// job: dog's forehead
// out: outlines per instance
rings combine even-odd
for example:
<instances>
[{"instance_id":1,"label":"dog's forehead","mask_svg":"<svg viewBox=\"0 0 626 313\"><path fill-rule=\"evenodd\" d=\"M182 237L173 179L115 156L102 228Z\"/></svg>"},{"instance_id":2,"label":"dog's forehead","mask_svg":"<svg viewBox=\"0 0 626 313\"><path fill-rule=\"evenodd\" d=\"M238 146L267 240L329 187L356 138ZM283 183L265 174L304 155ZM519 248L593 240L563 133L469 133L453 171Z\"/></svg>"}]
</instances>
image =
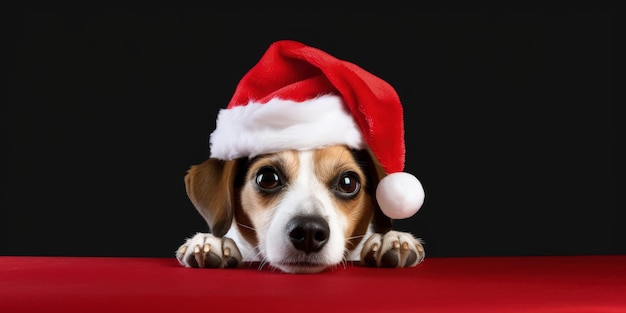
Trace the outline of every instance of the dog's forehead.
<instances>
[{"instance_id":1,"label":"dog's forehead","mask_svg":"<svg viewBox=\"0 0 626 313\"><path fill-rule=\"evenodd\" d=\"M277 167L287 175L292 176L297 176L304 166L315 171L316 176L325 176L335 174L339 171L354 171L359 172L359 165L352 152L347 146L338 145L310 150L288 150L257 156L250 160L250 168L254 171L266 166L270 166ZM311 163L312 167L307 166L302 163Z\"/></svg>"},{"instance_id":2,"label":"dog's forehead","mask_svg":"<svg viewBox=\"0 0 626 313\"><path fill-rule=\"evenodd\" d=\"M299 167L300 158L299 155L299 151L293 150L286 150L273 153L265 154L257 156L249 160L250 168L254 169L259 168L265 166L271 166L278 167L284 169L295 168Z\"/></svg>"},{"instance_id":3,"label":"dog's forehead","mask_svg":"<svg viewBox=\"0 0 626 313\"><path fill-rule=\"evenodd\" d=\"M314 164L321 166L322 168L325 166L335 168L354 165L356 161L353 154L352 155L352 150L344 146L332 146L321 149L318 149L313 152L312 160Z\"/></svg>"}]
</instances>

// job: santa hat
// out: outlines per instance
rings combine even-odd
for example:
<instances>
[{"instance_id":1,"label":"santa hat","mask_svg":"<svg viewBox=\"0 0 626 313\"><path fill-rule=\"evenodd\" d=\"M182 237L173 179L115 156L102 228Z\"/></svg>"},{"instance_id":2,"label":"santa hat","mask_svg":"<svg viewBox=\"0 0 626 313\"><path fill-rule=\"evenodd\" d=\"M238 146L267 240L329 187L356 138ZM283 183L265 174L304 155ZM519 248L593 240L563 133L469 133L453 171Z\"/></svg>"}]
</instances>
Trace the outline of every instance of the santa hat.
<instances>
[{"instance_id":1,"label":"santa hat","mask_svg":"<svg viewBox=\"0 0 626 313\"><path fill-rule=\"evenodd\" d=\"M405 159L403 112L399 97L391 85L356 65L336 58L323 51L295 41L285 40L273 43L254 67L240 81L227 107L219 112L215 130L210 137L211 157L226 160L288 150L306 150L341 144L357 149L369 149L387 174L377 185L376 198L382 210L388 217L397 219L410 217L418 211L424 201L424 194L421 184L413 175L403 172Z\"/></svg>"}]
</instances>

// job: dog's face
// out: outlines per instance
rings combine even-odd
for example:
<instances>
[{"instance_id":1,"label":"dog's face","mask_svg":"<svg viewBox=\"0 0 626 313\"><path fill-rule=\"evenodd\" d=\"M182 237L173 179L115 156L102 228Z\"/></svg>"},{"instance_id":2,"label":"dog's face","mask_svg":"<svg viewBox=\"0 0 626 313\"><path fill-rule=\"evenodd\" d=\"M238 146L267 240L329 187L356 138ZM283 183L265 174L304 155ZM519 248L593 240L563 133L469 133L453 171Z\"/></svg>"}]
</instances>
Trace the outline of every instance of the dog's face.
<instances>
[{"instance_id":1,"label":"dog's face","mask_svg":"<svg viewBox=\"0 0 626 313\"><path fill-rule=\"evenodd\" d=\"M376 174L371 172L371 164L364 151L354 151L344 146L333 146L325 148L305 151L286 151L259 156L250 160L222 161L210 160L192 168L186 179L189 196L211 227L214 234L222 237L235 219L233 225L247 242L256 248L261 260L285 272L294 273L313 273L343 263L347 253L354 249L366 233L378 209L371 191L377 181Z\"/></svg>"},{"instance_id":2,"label":"dog's face","mask_svg":"<svg viewBox=\"0 0 626 313\"><path fill-rule=\"evenodd\" d=\"M365 192L366 177L353 155L347 148L340 146L308 151L288 151L262 156L253 160L249 168L241 194L242 211L249 217L252 228L256 230L259 250L270 264L286 272L317 272L342 261L346 249L353 248L355 239L360 239L366 231L374 211L374 207L371 196Z\"/></svg>"}]
</instances>

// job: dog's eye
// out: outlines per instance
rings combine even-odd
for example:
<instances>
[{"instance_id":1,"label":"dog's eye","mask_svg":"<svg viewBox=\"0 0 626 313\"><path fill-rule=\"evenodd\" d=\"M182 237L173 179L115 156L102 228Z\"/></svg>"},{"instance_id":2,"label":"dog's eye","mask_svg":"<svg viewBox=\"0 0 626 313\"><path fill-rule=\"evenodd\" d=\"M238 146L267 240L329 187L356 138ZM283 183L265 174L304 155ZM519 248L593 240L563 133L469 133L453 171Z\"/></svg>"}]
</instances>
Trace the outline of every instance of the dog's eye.
<instances>
[{"instance_id":1,"label":"dog's eye","mask_svg":"<svg viewBox=\"0 0 626 313\"><path fill-rule=\"evenodd\" d=\"M347 172L339 176L336 187L336 191L340 193L343 196L351 196L355 195L359 192L360 188L360 184L358 176L352 172Z\"/></svg>"},{"instance_id":2,"label":"dog's eye","mask_svg":"<svg viewBox=\"0 0 626 313\"><path fill-rule=\"evenodd\" d=\"M283 185L276 169L269 167L265 167L260 169L257 173L256 178L256 182L259 187L264 191L273 191L277 189Z\"/></svg>"}]
</instances>

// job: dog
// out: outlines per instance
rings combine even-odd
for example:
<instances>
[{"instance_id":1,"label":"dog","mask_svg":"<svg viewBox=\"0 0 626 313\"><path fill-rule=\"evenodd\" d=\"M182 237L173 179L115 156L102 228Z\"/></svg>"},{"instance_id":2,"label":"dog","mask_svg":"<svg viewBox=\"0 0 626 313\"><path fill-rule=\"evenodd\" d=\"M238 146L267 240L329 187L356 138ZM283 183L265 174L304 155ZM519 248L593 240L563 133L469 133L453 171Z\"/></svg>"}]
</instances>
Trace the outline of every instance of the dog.
<instances>
[{"instance_id":1,"label":"dog","mask_svg":"<svg viewBox=\"0 0 626 313\"><path fill-rule=\"evenodd\" d=\"M259 261L259 269L266 265L286 273L317 273L346 266L349 261L368 267L391 268L413 267L422 262L425 256L422 240L407 232L392 230L392 220L384 215L377 203L375 193L377 184L386 174L368 149L357 150L341 144L306 150L289 150L230 160L209 158L202 163L190 167L184 179L188 197L208 224L211 233L198 233L185 241L176 252L176 258L182 266L196 268L236 268Z\"/></svg>"}]
</instances>

